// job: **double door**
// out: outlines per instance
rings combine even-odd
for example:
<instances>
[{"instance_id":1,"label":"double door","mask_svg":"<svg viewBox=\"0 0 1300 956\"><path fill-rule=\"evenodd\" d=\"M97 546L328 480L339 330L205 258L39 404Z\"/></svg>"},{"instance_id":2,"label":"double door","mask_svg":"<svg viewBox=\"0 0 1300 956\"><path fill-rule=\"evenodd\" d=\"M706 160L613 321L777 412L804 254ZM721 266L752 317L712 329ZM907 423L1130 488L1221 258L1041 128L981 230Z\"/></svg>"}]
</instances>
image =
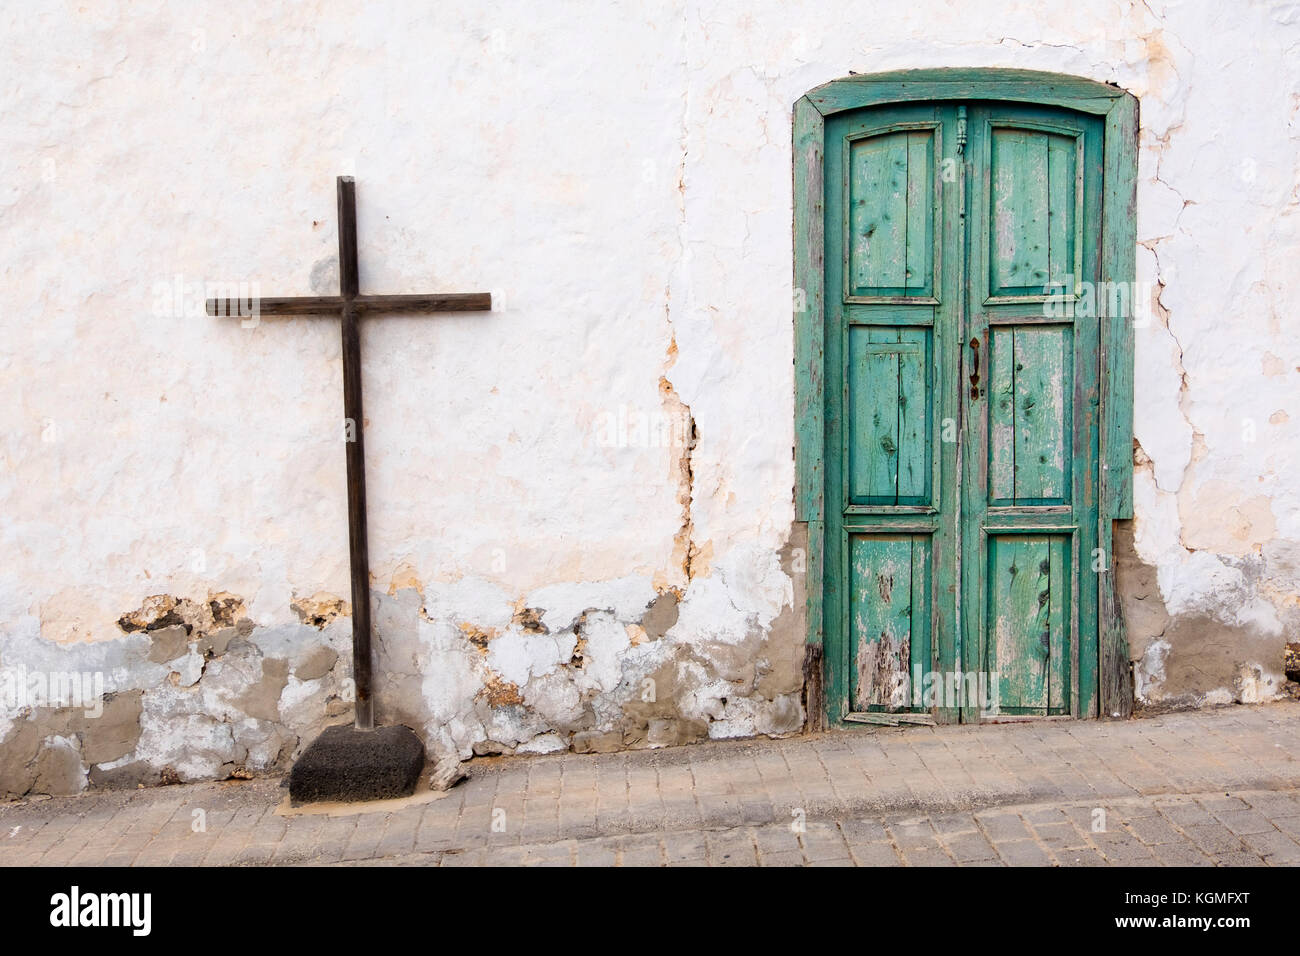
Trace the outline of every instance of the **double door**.
<instances>
[{"instance_id":1,"label":"double door","mask_svg":"<svg viewBox=\"0 0 1300 956\"><path fill-rule=\"evenodd\" d=\"M1099 350L1098 293L1102 157L1102 121L1073 111L1008 103L947 101L854 111L827 118L825 143L825 361L826 483L825 624L829 707L842 720L888 723L1095 715L1097 707L1097 557Z\"/></svg>"}]
</instances>

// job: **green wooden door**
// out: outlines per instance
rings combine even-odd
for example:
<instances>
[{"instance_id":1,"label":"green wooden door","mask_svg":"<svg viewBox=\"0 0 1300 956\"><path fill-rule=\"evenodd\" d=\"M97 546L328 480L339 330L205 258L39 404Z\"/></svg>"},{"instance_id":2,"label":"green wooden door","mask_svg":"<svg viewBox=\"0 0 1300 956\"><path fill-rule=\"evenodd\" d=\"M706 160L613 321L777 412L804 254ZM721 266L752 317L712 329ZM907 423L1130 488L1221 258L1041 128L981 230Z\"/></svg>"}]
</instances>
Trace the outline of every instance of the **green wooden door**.
<instances>
[{"instance_id":1,"label":"green wooden door","mask_svg":"<svg viewBox=\"0 0 1300 956\"><path fill-rule=\"evenodd\" d=\"M954 101L864 109L828 117L825 129L825 609L828 709L839 720L885 723L1096 714L1098 592L1091 572L1097 532L1099 326L1088 290L1097 279L1102 149L1100 120L1070 111L1011 104Z\"/></svg>"}]
</instances>

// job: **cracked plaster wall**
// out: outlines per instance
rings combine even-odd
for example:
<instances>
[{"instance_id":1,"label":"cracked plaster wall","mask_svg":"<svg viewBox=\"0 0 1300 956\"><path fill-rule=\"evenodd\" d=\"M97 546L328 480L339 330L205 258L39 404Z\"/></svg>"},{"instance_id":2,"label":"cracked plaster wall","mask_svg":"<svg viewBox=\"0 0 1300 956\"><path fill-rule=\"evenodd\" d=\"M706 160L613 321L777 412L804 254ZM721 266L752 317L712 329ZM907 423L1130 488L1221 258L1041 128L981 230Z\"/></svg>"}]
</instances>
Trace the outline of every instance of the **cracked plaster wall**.
<instances>
[{"instance_id":1,"label":"cracked plaster wall","mask_svg":"<svg viewBox=\"0 0 1300 956\"><path fill-rule=\"evenodd\" d=\"M338 324L330 319L265 320L254 328L197 314L202 282L256 280L266 296L334 291L334 175L357 176L362 289L380 292L493 290L492 315L377 317L363 326L370 525L382 716L411 722L436 752L519 752L645 746L796 730L801 724L802 557L793 540L790 106L806 90L843 74L915 67L994 66L1049 70L1118 83L1141 98L1138 277L1160 290L1151 324L1136 333L1136 517L1123 573L1140 697L1146 702L1268 698L1278 689L1280 645L1298 621L1297 350L1285 306L1300 290L1296 237L1300 16L1292 3L834 2L579 4L444 4L425 10L394 4L21 4L3 13L0 233L7 274L0 483L0 667L102 672L108 704L94 723L74 708L8 708L0 717L5 792L76 790L90 783L196 779L282 768L305 739L348 710L346 529Z\"/></svg>"}]
</instances>

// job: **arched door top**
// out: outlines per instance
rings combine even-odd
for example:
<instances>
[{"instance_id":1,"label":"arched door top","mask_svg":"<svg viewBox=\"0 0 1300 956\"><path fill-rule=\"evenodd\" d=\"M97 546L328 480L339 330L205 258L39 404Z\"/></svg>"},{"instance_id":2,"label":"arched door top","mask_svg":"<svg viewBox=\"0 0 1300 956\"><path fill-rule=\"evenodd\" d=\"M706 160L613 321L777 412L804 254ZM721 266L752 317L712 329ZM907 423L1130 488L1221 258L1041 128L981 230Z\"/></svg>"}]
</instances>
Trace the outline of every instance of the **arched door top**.
<instances>
[{"instance_id":1,"label":"arched door top","mask_svg":"<svg viewBox=\"0 0 1300 956\"><path fill-rule=\"evenodd\" d=\"M823 116L863 107L907 102L982 99L1010 101L1062 107L1099 115L1109 114L1120 100L1137 104L1132 95L1115 85L1051 72L993 68L941 68L908 70L856 75L834 80L811 90L803 98Z\"/></svg>"}]
</instances>

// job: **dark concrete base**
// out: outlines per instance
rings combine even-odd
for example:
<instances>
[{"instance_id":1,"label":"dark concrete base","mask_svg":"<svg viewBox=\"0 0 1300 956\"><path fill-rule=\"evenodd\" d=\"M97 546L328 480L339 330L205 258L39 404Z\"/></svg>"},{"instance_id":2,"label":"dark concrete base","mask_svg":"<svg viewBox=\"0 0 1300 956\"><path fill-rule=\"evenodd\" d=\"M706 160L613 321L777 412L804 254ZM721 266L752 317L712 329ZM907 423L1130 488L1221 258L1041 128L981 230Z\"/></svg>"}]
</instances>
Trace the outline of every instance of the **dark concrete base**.
<instances>
[{"instance_id":1,"label":"dark concrete base","mask_svg":"<svg viewBox=\"0 0 1300 956\"><path fill-rule=\"evenodd\" d=\"M425 760L424 746L412 730L404 726L390 726L362 732L349 724L329 727L304 751L292 768L289 778L290 799L293 804L326 801L361 801L409 796L413 793Z\"/></svg>"}]
</instances>

